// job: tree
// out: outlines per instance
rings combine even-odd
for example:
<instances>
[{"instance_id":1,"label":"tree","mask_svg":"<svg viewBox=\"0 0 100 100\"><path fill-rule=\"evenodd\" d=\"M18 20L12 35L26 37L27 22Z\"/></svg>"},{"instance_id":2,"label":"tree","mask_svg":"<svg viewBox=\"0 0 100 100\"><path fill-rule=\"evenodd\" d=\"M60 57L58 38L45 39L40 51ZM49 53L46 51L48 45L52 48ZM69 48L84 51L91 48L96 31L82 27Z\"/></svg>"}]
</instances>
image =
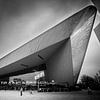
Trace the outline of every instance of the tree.
<instances>
[{"instance_id":1,"label":"tree","mask_svg":"<svg viewBox=\"0 0 100 100\"><path fill-rule=\"evenodd\" d=\"M100 70L99 70L94 77L96 84L94 85L96 85L98 90L100 90Z\"/></svg>"},{"instance_id":2,"label":"tree","mask_svg":"<svg viewBox=\"0 0 100 100\"><path fill-rule=\"evenodd\" d=\"M93 76L95 77L91 77L87 75L84 75L82 76L79 84L80 84L82 88L85 88L90 87L91 89L100 90L100 70Z\"/></svg>"},{"instance_id":3,"label":"tree","mask_svg":"<svg viewBox=\"0 0 100 100\"><path fill-rule=\"evenodd\" d=\"M99 70L94 77L97 83L100 84L100 70Z\"/></svg>"},{"instance_id":4,"label":"tree","mask_svg":"<svg viewBox=\"0 0 100 100\"><path fill-rule=\"evenodd\" d=\"M87 75L83 75L81 78L81 81L80 82L82 86L82 88L86 88L85 89L89 87L92 89L94 88L95 80L95 79Z\"/></svg>"}]
</instances>

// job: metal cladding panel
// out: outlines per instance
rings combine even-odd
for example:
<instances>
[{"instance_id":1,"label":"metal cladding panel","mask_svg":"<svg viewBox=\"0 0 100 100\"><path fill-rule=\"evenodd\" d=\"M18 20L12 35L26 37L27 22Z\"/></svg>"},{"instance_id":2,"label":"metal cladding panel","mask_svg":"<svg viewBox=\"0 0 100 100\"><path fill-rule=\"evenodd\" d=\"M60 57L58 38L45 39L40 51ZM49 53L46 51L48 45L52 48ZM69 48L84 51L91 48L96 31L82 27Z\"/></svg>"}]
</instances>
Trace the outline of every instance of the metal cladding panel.
<instances>
[{"instance_id":1,"label":"metal cladding panel","mask_svg":"<svg viewBox=\"0 0 100 100\"><path fill-rule=\"evenodd\" d=\"M70 37L70 36L73 32L75 28L79 23L82 18L82 17L86 11L87 11L89 7L88 7L84 9L70 17L54 27L40 35L34 39L24 45L17 49L12 52L1 59L0 60L0 66L1 68L17 61L23 59L23 58L35 53L47 47L63 40Z\"/></svg>"},{"instance_id":2,"label":"metal cladding panel","mask_svg":"<svg viewBox=\"0 0 100 100\"><path fill-rule=\"evenodd\" d=\"M82 17L85 12L86 9L83 10L77 13L65 20L63 22L59 24L55 27L46 32L46 35L45 33L42 37L41 35L41 40L40 40L42 44L39 46L38 50L40 50L44 48L45 48L45 47L58 42L63 40L69 38L70 36L73 32L76 27L79 23Z\"/></svg>"},{"instance_id":3,"label":"metal cladding panel","mask_svg":"<svg viewBox=\"0 0 100 100\"><path fill-rule=\"evenodd\" d=\"M99 26L98 24L94 30L97 37L100 42L100 23Z\"/></svg>"},{"instance_id":4,"label":"metal cladding panel","mask_svg":"<svg viewBox=\"0 0 100 100\"><path fill-rule=\"evenodd\" d=\"M16 63L11 63L11 64L4 67L0 69L0 75L1 77L5 76L9 76L12 75L12 72L14 75L20 73L21 70L25 70L30 69L28 70L33 69L35 69L39 67L39 65L43 64L52 56L55 51L57 51L58 48L62 45L64 45L62 44L66 41L64 40L62 41L61 41L46 48L41 50L38 52L28 56L20 60L15 62ZM27 72L26 70L25 74Z\"/></svg>"},{"instance_id":5,"label":"metal cladding panel","mask_svg":"<svg viewBox=\"0 0 100 100\"><path fill-rule=\"evenodd\" d=\"M76 82L80 71L82 66L85 55L87 48L88 44L92 29L95 16L95 12L93 15L89 16L89 17L85 23L84 23L82 27L81 27L73 34L76 34L72 36L71 39L72 52L73 66L74 77L74 81Z\"/></svg>"},{"instance_id":6,"label":"metal cladding panel","mask_svg":"<svg viewBox=\"0 0 100 100\"><path fill-rule=\"evenodd\" d=\"M54 53L47 61L46 66L47 64L47 67L45 71L45 73L47 81L51 81L53 80L58 83L61 83L59 82L65 83L63 82L70 84L68 85L73 85L73 70L72 59L71 48L71 44L70 39L68 39L63 43L64 44L60 46Z\"/></svg>"}]
</instances>

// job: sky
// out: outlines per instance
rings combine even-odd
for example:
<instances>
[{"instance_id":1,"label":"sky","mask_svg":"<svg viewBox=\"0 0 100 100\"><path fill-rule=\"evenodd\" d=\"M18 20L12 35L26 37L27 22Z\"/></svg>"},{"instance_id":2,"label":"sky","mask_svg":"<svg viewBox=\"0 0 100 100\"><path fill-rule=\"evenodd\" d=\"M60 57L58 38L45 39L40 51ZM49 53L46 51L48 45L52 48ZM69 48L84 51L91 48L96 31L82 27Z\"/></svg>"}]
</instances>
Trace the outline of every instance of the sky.
<instances>
[{"instance_id":1,"label":"sky","mask_svg":"<svg viewBox=\"0 0 100 100\"><path fill-rule=\"evenodd\" d=\"M84 7L91 3L90 0L0 0L0 58L1 58L8 54L12 51L16 49L34 38L45 31L49 29L57 24L75 13ZM86 74L93 75L99 69L100 61L99 62L100 55L99 50L100 52L99 42L96 37L93 31L91 37L91 38L86 55L82 68L81 73L81 75L85 73ZM98 23L100 19L100 17L98 17L97 18L96 23ZM99 16L99 14L97 15Z\"/></svg>"}]
</instances>

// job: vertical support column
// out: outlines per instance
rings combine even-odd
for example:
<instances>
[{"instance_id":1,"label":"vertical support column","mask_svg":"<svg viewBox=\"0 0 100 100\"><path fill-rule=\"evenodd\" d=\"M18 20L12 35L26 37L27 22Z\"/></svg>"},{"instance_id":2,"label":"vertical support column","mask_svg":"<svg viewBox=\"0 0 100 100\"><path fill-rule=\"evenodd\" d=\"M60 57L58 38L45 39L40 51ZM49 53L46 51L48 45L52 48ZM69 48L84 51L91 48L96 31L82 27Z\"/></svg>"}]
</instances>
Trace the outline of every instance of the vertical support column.
<instances>
[{"instance_id":1,"label":"vertical support column","mask_svg":"<svg viewBox=\"0 0 100 100\"><path fill-rule=\"evenodd\" d=\"M51 56L48 60L46 64L47 66L45 73L47 82L48 81L50 81L54 80L56 82L67 82L70 84L68 85L73 85L73 70L72 59L71 46L71 42L69 38L68 40L64 40L66 41L58 48L60 49L57 49L55 53L52 55L54 56Z\"/></svg>"}]
</instances>

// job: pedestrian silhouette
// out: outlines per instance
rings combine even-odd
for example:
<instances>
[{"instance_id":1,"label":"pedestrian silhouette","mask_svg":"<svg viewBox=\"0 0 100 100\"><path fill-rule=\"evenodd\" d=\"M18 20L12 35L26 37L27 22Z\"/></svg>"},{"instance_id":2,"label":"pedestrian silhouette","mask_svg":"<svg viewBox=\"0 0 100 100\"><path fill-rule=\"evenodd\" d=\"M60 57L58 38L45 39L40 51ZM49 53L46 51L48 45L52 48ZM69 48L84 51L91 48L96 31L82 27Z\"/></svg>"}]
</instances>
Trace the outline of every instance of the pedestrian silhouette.
<instances>
[{"instance_id":1,"label":"pedestrian silhouette","mask_svg":"<svg viewBox=\"0 0 100 100\"><path fill-rule=\"evenodd\" d=\"M23 88L21 86L20 92L21 97L22 96Z\"/></svg>"},{"instance_id":2,"label":"pedestrian silhouette","mask_svg":"<svg viewBox=\"0 0 100 100\"><path fill-rule=\"evenodd\" d=\"M92 95L92 91L88 86L88 95Z\"/></svg>"}]
</instances>

